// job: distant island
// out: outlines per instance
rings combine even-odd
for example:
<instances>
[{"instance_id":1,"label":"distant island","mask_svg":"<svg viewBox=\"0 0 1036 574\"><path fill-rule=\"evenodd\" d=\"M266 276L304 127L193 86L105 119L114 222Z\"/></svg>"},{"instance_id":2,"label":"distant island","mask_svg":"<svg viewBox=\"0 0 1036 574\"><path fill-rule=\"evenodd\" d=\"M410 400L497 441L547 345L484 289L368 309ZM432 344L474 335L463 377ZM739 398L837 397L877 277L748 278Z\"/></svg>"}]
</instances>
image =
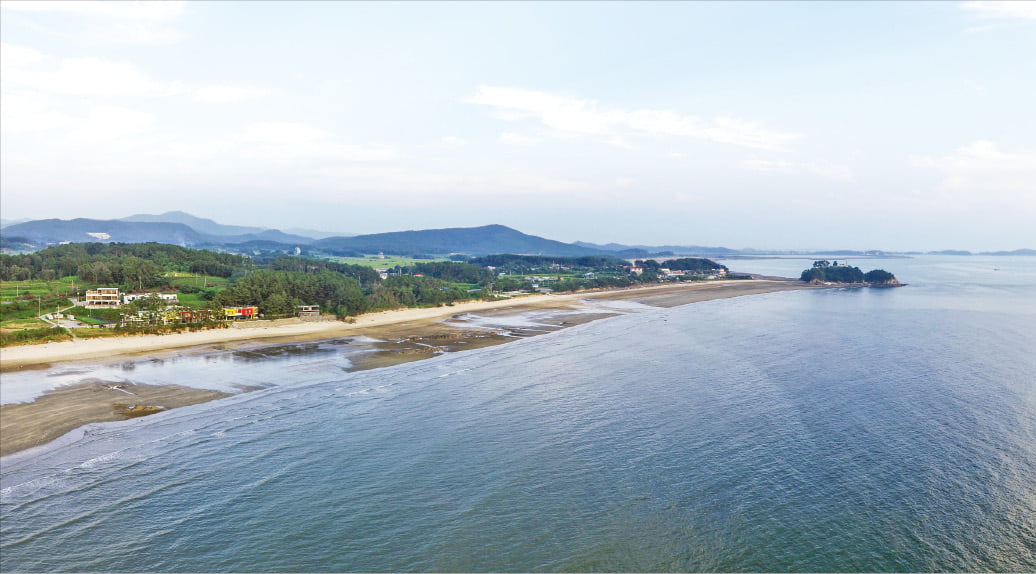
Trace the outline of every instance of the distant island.
<instances>
[{"instance_id":1,"label":"distant island","mask_svg":"<svg viewBox=\"0 0 1036 574\"><path fill-rule=\"evenodd\" d=\"M880 269L876 269L864 273L857 267L841 264L836 261L819 260L813 262L812 268L804 270L800 276L800 280L815 284L833 283L874 287L898 287L902 285L891 272Z\"/></svg>"}]
</instances>

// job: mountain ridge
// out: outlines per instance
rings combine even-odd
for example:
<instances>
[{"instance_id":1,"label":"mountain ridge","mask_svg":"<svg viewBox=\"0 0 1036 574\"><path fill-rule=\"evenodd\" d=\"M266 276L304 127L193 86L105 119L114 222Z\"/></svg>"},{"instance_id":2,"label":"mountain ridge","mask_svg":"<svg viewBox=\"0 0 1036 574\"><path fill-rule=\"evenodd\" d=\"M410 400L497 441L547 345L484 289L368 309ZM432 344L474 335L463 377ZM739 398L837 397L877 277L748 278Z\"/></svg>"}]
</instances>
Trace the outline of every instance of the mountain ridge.
<instances>
[{"instance_id":1,"label":"mountain ridge","mask_svg":"<svg viewBox=\"0 0 1036 574\"><path fill-rule=\"evenodd\" d=\"M5 220L0 235L0 248L20 250L31 250L55 243L100 241L134 243L153 242L222 250L294 252L296 248L348 255L383 252L396 254L443 255L458 253L475 256L495 254L532 254L556 256L613 255L629 259L676 255L737 258L782 255L907 256L921 252L897 252L844 250L802 251L784 251L677 245L627 245L616 243L598 244L580 241L567 243L529 234L498 224L480 226L400 231L359 235L313 231L317 237L260 227L225 225L181 211L170 211L160 214L137 214L117 219L77 219ZM1036 255L1036 250L1023 248L1007 251L968 252L952 250L928 253L954 255Z\"/></svg>"},{"instance_id":2,"label":"mountain ridge","mask_svg":"<svg viewBox=\"0 0 1036 574\"><path fill-rule=\"evenodd\" d=\"M135 243L153 242L189 246L225 245L257 241L273 241L278 243L307 245L315 240L306 237L289 235L276 230L262 230L257 233L234 235L215 235L200 232L183 223L142 221L104 220L78 218L70 220L52 219L36 220L7 226L3 230L4 237L21 237L35 243L50 244L65 242L89 242L93 241Z\"/></svg>"},{"instance_id":3,"label":"mountain ridge","mask_svg":"<svg viewBox=\"0 0 1036 574\"><path fill-rule=\"evenodd\" d=\"M465 228L450 228L401 231L343 237L333 237L316 241L311 246L330 252L387 252L401 254L437 254L444 255L459 253L473 256L505 253L562 256L597 255L608 253L603 251L526 234L498 223L484 226Z\"/></svg>"}]
</instances>

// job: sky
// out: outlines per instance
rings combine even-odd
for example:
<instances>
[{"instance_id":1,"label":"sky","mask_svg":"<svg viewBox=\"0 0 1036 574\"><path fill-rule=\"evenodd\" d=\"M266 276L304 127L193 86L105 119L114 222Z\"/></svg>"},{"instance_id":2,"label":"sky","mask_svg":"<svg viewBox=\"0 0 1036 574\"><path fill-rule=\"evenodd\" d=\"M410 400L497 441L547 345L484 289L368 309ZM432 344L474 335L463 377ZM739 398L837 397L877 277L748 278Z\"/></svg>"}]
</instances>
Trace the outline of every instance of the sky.
<instances>
[{"instance_id":1,"label":"sky","mask_svg":"<svg viewBox=\"0 0 1036 574\"><path fill-rule=\"evenodd\" d=\"M418 2L110 2L0 1L0 214L4 219L111 218L179 210L227 224L362 233L500 224L561 241L770 249L1005 250L1036 246L1036 2Z\"/></svg>"}]
</instances>

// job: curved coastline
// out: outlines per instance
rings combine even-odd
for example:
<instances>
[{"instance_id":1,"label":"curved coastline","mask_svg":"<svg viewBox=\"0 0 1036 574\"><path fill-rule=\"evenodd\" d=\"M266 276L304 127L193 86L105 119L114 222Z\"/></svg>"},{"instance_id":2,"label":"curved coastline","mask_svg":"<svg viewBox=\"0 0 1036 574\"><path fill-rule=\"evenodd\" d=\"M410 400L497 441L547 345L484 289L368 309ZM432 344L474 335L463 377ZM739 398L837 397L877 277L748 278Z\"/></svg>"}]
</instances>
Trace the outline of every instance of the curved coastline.
<instances>
[{"instance_id":1,"label":"curved coastline","mask_svg":"<svg viewBox=\"0 0 1036 574\"><path fill-rule=\"evenodd\" d=\"M353 322L334 321L306 323L302 322L262 321L234 325L233 329L216 329L182 333L124 336L15 346L0 348L0 372L29 368L42 368L56 363L101 358L108 359L218 344L247 342L262 339L277 339L285 341L305 341L351 335L362 335L366 329L394 324L444 319L457 314L513 308L520 313L523 309L561 307L586 299L622 300L655 299L684 299L688 302L783 290L817 288L789 280L727 280L709 282L654 285L631 288L585 291L571 293L529 295L507 300L461 302L451 306L389 310L356 316Z\"/></svg>"},{"instance_id":2,"label":"curved coastline","mask_svg":"<svg viewBox=\"0 0 1036 574\"><path fill-rule=\"evenodd\" d=\"M150 360L177 354L231 350L248 343L270 344L325 340L345 336L366 336L384 340L400 338L461 341L460 345L439 346L440 353L505 343L515 338L478 334L445 323L455 316L465 314L491 314L514 315L543 310L574 310L583 301L628 301L659 307L671 307L695 302L781 291L824 288L792 280L731 280L530 296L510 300L466 302L444 307L394 310L357 316L352 323L337 321L311 323L295 322L254 323L238 328L174 334L119 337L3 348L0 352L0 371L44 370L57 363L110 362L129 359ZM0 404L0 457L47 443L85 424L128 419L127 402L146 409L153 403L172 408L223 398L227 393L176 385L137 385L121 391L101 381L75 383L46 392L32 402ZM389 343L354 370L377 368L435 356L432 350L418 354ZM557 329L618 314L595 309L556 324Z\"/></svg>"}]
</instances>

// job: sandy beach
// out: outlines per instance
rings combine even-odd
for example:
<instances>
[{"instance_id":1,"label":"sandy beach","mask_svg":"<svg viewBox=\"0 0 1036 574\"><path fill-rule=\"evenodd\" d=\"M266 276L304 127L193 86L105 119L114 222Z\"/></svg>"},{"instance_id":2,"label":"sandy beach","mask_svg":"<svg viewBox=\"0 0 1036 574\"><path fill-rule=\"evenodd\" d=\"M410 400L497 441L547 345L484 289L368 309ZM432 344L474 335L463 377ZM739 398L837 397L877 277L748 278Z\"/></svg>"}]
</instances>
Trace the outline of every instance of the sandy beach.
<instances>
[{"instance_id":1,"label":"sandy beach","mask_svg":"<svg viewBox=\"0 0 1036 574\"><path fill-rule=\"evenodd\" d=\"M548 322L554 330L618 314L597 309L580 309L582 302L605 301L630 301L657 307L668 307L709 300L780 291L816 288L796 281L742 280L660 285L624 289L528 296L492 302L474 301L441 307L396 310L362 315L350 323L340 321L302 322L297 320L255 321L232 328L174 334L104 338L3 348L0 352L0 372L42 369L64 362L110 362L129 359L144 360L194 352L216 352L248 345L309 341L361 335L382 341L376 345L379 351L354 362L353 370L378 368L435 356L440 353L478 348L503 343L545 331L513 329L507 336L491 330L467 328L450 319L467 314L488 315L514 315L543 310L571 311L560 319ZM106 381L90 381L48 391L32 402L0 405L0 457L54 440L67 432L88 423L120 420L225 397L223 392L173 385L133 385L119 390Z\"/></svg>"}]
</instances>

